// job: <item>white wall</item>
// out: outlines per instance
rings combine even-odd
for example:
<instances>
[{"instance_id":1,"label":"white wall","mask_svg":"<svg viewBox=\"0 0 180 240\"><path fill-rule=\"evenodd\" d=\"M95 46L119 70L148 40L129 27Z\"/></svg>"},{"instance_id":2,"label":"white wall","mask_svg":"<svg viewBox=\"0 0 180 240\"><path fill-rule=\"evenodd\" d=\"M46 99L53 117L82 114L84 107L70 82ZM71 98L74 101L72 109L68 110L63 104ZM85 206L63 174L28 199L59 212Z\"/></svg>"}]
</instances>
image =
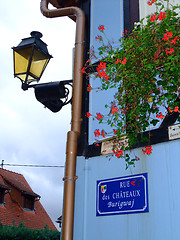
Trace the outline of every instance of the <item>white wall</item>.
<instances>
[{"instance_id":1,"label":"white wall","mask_svg":"<svg viewBox=\"0 0 180 240\"><path fill-rule=\"evenodd\" d=\"M113 157L111 159L106 156L102 156L86 159L83 157L77 157L77 173L78 179L76 183L75 208L74 235L74 240L165 240L178 240L180 225L179 221L180 217L180 190L179 186L180 180L180 139L154 145L152 154L149 156L144 155L141 148L135 150L131 153L139 156L140 160L136 162L136 167L131 169L125 170L125 164L124 160ZM138 174L148 172L148 190L149 212L145 213L126 214L103 216L96 216L96 205L97 195L96 191L97 181L111 178L115 178ZM122 1L116 0L111 1L107 0L92 0L91 23L91 44L96 44L95 40L95 36L99 34L97 28L100 24L104 25L107 32L107 36L111 36L116 39L122 35L123 29ZM109 96L106 91L105 95L91 95L90 100L90 113L94 113L102 111L102 107L106 103ZM154 9L147 5L147 1L140 0L140 14L141 18L150 13ZM95 121L90 121L90 142L94 141L93 131L97 128L102 128L102 125L95 124ZM106 11L111 12L112 16L109 18ZM111 8L115 2L116 8L111 10ZM175 1L179 4L179 0ZM118 10L120 15L117 15Z\"/></svg>"},{"instance_id":2,"label":"white wall","mask_svg":"<svg viewBox=\"0 0 180 240\"><path fill-rule=\"evenodd\" d=\"M77 163L77 173L78 179L76 183L75 217L74 240L108 240L112 239L125 240L175 240L179 239L179 233L180 225L179 221L180 217L180 206L179 202L180 198L180 190L179 186L180 180L180 163L179 159L180 153L180 140L175 140L169 142L153 145L153 152L151 156L145 156L140 148L135 151L140 156L141 160L136 163L136 167L125 171L125 162L121 159L113 158L110 160L104 156L85 159L83 157L79 157ZM97 199L96 188L97 180L100 180L138 174L148 172L148 187L149 209L149 213L143 213L107 216L96 216L96 197Z\"/></svg>"},{"instance_id":3,"label":"white wall","mask_svg":"<svg viewBox=\"0 0 180 240\"><path fill-rule=\"evenodd\" d=\"M113 47L119 47L119 40L122 36L123 32L123 0L91 0L91 12L90 43L91 47L93 46L96 53L98 52L98 48L103 44L98 42L100 41L96 41L95 37L99 35L103 36L104 41L107 45L108 41L113 44ZM105 109L105 105L111 102L116 91L113 89L106 91L98 91L94 90L90 93L89 102L90 100L89 111L90 113L96 116L96 113L100 112L105 115L109 113L109 110ZM103 124L99 125L99 120L93 120L91 117L89 120L89 143L92 144L95 140L94 131L98 128L104 129L105 131L109 132L110 128L107 128L107 124ZM96 89L101 86L100 80L96 79L90 78L90 83L92 88ZM104 25L105 29L105 37L98 29L99 25ZM96 62L97 60L92 59ZM102 57L102 55L99 59Z\"/></svg>"},{"instance_id":4,"label":"white wall","mask_svg":"<svg viewBox=\"0 0 180 240\"><path fill-rule=\"evenodd\" d=\"M140 10L140 19L141 19L152 13L156 11L155 4L153 4L150 6L146 3L149 1L143 0L139 0ZM175 5L180 4L180 0L170 0L170 4L171 4Z\"/></svg>"}]
</instances>

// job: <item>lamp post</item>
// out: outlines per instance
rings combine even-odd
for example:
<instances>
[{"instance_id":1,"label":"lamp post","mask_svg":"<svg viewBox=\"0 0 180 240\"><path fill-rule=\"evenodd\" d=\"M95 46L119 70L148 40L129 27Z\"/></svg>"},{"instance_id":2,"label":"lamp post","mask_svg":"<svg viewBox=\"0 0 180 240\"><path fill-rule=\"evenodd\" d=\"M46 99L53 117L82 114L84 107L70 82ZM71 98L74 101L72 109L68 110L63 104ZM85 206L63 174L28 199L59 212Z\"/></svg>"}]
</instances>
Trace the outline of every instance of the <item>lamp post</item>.
<instances>
[{"instance_id":1,"label":"lamp post","mask_svg":"<svg viewBox=\"0 0 180 240\"><path fill-rule=\"evenodd\" d=\"M49 61L52 57L48 52L47 45L47 44L43 42L40 38L43 37L41 33L37 31L33 31L32 33L31 31L31 37L22 39L22 40L17 47L13 47L14 59L14 77L18 77L22 82L22 87L23 91L28 89L28 85L32 82L39 81Z\"/></svg>"},{"instance_id":2,"label":"lamp post","mask_svg":"<svg viewBox=\"0 0 180 240\"><path fill-rule=\"evenodd\" d=\"M78 70L82 68L83 64L84 44L85 21L85 17L84 13L80 8L76 7L70 7L59 9L48 10L48 0L41 0L41 11L44 16L52 18L57 17L67 16L76 17L76 28L75 51L74 65L73 88L73 93L72 110L71 131L69 131L67 135L66 158L65 177L63 178L64 182L64 192L63 211L62 230L62 234L61 236L62 240L73 240L74 211L75 190L76 172L76 159L77 155L78 139L81 133L81 126L82 92L83 74ZM47 51L43 59L36 58L34 61L33 54L32 52L27 59L26 54L21 54L21 45L27 45L26 42L22 43L24 38L21 43L16 47L13 48L14 52L14 76L19 78L22 82L22 89L26 90L30 87L34 87L35 91L39 86L42 90L44 84L40 85L30 85L31 82L35 81L39 81L40 78L51 57ZM43 64L37 66L41 66L42 72L37 72L36 76L34 69L37 65L35 63L37 59L37 61L44 60ZM25 67L21 70L17 67L18 59L25 61ZM37 91L36 97L38 101L42 102L37 96L38 92L43 92L43 96L47 101L49 97L46 98L46 91ZM44 103L42 103L52 111L51 106ZM31 46L31 51L34 52L34 49L38 46ZM37 39L37 35L39 35L38 39L40 40L40 35L36 34L33 38ZM70 101L63 103L66 104L70 102ZM51 95L52 97L52 91L50 91ZM61 108L61 101L60 103L60 110Z\"/></svg>"}]
</instances>

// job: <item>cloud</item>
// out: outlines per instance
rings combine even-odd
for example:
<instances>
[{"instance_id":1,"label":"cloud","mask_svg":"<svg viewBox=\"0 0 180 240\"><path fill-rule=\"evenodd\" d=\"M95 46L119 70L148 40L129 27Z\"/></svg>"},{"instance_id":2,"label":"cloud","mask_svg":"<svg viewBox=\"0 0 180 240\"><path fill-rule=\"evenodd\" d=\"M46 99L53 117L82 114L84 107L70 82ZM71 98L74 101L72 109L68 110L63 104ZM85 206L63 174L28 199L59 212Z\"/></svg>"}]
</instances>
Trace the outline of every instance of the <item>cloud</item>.
<instances>
[{"instance_id":1,"label":"cloud","mask_svg":"<svg viewBox=\"0 0 180 240\"><path fill-rule=\"evenodd\" d=\"M71 108L70 104L66 106L58 113L53 113L36 100L33 89L26 91L22 91L20 80L13 77L13 52L11 48L18 45L22 38L30 37L30 32L35 30L42 32L43 36L42 40L48 44L49 53L53 56L42 77L41 82L48 82L72 79L72 55L75 38L75 23L67 17L52 19L45 18L40 12L40 2L36 0L27 1L19 0L14 1L8 0L0 2L1 15L0 24L1 31L0 62L0 147L0 155L1 159L6 161L3 163L53 165L59 165L63 166L65 162L66 140L67 133L70 129L71 113ZM52 219L54 223L61 214L62 208L63 182L64 168L33 168L23 167L3 166L7 169L23 174L34 191L41 196L41 202Z\"/></svg>"}]
</instances>

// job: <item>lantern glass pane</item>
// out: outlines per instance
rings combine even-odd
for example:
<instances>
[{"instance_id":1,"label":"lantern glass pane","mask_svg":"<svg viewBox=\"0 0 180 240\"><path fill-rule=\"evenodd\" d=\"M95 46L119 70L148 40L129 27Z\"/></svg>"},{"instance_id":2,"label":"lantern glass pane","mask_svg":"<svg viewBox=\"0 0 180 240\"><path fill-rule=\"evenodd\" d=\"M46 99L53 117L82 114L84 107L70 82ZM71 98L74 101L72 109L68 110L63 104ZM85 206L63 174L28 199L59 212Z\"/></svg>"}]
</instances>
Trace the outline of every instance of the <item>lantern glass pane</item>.
<instances>
[{"instance_id":1,"label":"lantern glass pane","mask_svg":"<svg viewBox=\"0 0 180 240\"><path fill-rule=\"evenodd\" d=\"M33 56L32 55L32 60L30 68L30 74L34 75L35 76L39 79L41 77L42 73L44 70L49 61L49 57L48 57L40 52L36 49L34 49Z\"/></svg>"},{"instance_id":2,"label":"lantern glass pane","mask_svg":"<svg viewBox=\"0 0 180 240\"><path fill-rule=\"evenodd\" d=\"M20 78L24 83L26 80L26 83L29 83L33 81L37 81L40 80L35 77L30 75L31 74L24 73L26 74L18 74L17 77ZM27 75L27 80L26 78Z\"/></svg>"},{"instance_id":3,"label":"lantern glass pane","mask_svg":"<svg viewBox=\"0 0 180 240\"><path fill-rule=\"evenodd\" d=\"M24 79L25 81L25 77L23 77L27 71L29 61L31 54L32 48L30 47L31 48L24 49L14 50L14 73L15 75L22 74L23 74L22 76L22 80Z\"/></svg>"}]
</instances>

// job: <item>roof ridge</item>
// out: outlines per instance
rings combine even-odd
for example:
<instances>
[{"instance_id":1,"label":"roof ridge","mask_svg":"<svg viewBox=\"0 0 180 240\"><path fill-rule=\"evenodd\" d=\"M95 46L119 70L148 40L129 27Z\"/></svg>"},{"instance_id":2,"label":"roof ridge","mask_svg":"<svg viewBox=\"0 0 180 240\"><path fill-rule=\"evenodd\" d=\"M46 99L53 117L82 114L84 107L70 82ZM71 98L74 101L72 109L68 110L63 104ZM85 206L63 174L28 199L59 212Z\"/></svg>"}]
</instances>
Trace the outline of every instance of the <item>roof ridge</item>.
<instances>
[{"instance_id":1,"label":"roof ridge","mask_svg":"<svg viewBox=\"0 0 180 240\"><path fill-rule=\"evenodd\" d=\"M35 193L27 181L23 174L19 174L15 172L13 172L9 170L4 169L0 169L0 175L5 182L6 183L7 183L14 187L23 193L23 192L26 193L30 193L34 195L40 196L39 194Z\"/></svg>"},{"instance_id":2,"label":"roof ridge","mask_svg":"<svg viewBox=\"0 0 180 240\"><path fill-rule=\"evenodd\" d=\"M23 176L23 174L19 173L9 170L2 168L0 168L0 172L1 170L5 171L19 175Z\"/></svg>"}]
</instances>

